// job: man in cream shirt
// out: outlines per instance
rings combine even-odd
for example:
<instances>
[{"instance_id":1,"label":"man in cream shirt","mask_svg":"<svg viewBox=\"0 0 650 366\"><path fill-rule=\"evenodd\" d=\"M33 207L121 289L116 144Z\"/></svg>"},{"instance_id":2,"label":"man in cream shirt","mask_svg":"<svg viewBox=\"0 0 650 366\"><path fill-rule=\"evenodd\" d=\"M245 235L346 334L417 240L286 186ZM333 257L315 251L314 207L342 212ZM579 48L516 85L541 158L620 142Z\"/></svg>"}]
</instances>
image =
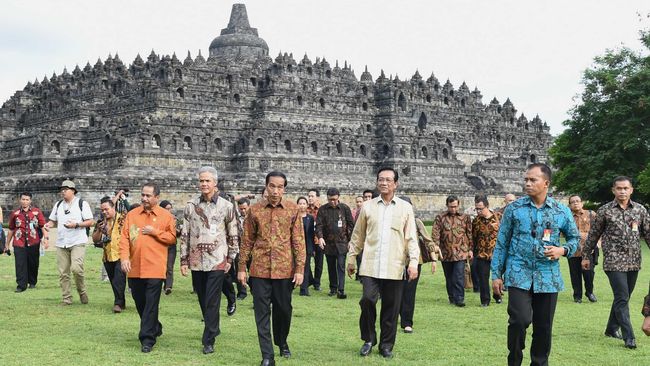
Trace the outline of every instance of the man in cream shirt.
<instances>
[{"instance_id":1,"label":"man in cream shirt","mask_svg":"<svg viewBox=\"0 0 650 366\"><path fill-rule=\"evenodd\" d=\"M347 259L349 277L356 273L356 256L363 250L363 256L359 270L359 276L364 290L359 304L361 308L360 323L361 337L364 343L360 350L360 355L367 356L377 342L375 326L376 318L376 304L380 295L382 300L379 348L381 355L386 358L391 358L397 330L397 318L399 313L403 289L404 267L408 266L407 274L409 281L415 279L418 273L419 250L413 209L409 203L395 196L395 192L398 186L398 172L390 167L379 168L377 175L377 186L380 196L364 203L361 209L350 241Z\"/></svg>"}]
</instances>

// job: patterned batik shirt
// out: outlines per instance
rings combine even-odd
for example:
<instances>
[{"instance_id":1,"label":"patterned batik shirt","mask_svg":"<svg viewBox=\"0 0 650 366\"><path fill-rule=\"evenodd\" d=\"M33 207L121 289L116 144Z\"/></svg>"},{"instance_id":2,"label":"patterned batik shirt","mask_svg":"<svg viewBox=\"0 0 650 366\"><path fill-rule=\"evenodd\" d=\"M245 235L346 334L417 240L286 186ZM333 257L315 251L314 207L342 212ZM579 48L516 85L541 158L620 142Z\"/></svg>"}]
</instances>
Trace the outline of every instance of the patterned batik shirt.
<instances>
[{"instance_id":1,"label":"patterned batik shirt","mask_svg":"<svg viewBox=\"0 0 650 366\"><path fill-rule=\"evenodd\" d=\"M346 254L348 250L348 245L354 226L354 222L350 208L343 203L339 203L335 208L330 202L321 206L317 214L315 234L317 238L323 238L326 244L324 249L325 255L331 255Z\"/></svg>"},{"instance_id":2,"label":"patterned batik shirt","mask_svg":"<svg viewBox=\"0 0 650 366\"><path fill-rule=\"evenodd\" d=\"M584 247L588 234L590 230L592 221L595 217L595 212L588 210L582 210L578 213L571 211L578 230L580 234L580 242L579 248L573 256L574 257L582 257L582 251Z\"/></svg>"},{"instance_id":3,"label":"patterned batik shirt","mask_svg":"<svg viewBox=\"0 0 650 366\"><path fill-rule=\"evenodd\" d=\"M502 279L506 287L513 287L525 290L531 290L535 293L556 293L563 290L564 286L560 270L559 260L549 260L544 254L545 246L560 246L560 233L564 234L566 241L564 247L568 249L567 256L573 255L579 246L579 234L569 208L548 196L541 208L537 208L531 198L526 196L508 205L505 210L501 222L491 264L492 280Z\"/></svg>"},{"instance_id":4,"label":"patterned batik shirt","mask_svg":"<svg viewBox=\"0 0 650 366\"><path fill-rule=\"evenodd\" d=\"M472 236L474 247L474 252L477 258L491 261L498 234L501 213L494 212L489 218L478 216L472 221Z\"/></svg>"},{"instance_id":5,"label":"patterned batik shirt","mask_svg":"<svg viewBox=\"0 0 650 366\"><path fill-rule=\"evenodd\" d=\"M642 309L642 315L645 317L650 317L650 289L649 287L648 293L645 297L644 299L644 303Z\"/></svg>"},{"instance_id":6,"label":"patterned batik shirt","mask_svg":"<svg viewBox=\"0 0 650 366\"><path fill-rule=\"evenodd\" d=\"M640 239L642 235L645 239L647 244L650 248L650 217L644 206L631 200L625 210L615 200L602 206L597 213L584 246L583 259L590 259L597 243L600 238L604 258L603 265L603 271L639 271L641 267L641 252Z\"/></svg>"},{"instance_id":7,"label":"patterned batik shirt","mask_svg":"<svg viewBox=\"0 0 650 366\"><path fill-rule=\"evenodd\" d=\"M239 233L234 205L227 200L215 194L209 202L202 195L187 202L184 212L180 246L180 265L188 265L192 271L205 271L224 270L227 263L232 263L238 253Z\"/></svg>"},{"instance_id":8,"label":"patterned batik shirt","mask_svg":"<svg viewBox=\"0 0 650 366\"><path fill-rule=\"evenodd\" d=\"M13 246L18 247L34 246L39 244L41 241L41 236L39 233L46 223L45 218L40 209L30 206L27 210L23 210L22 207L11 212L8 222L8 227L13 233Z\"/></svg>"},{"instance_id":9,"label":"patterned batik shirt","mask_svg":"<svg viewBox=\"0 0 650 366\"><path fill-rule=\"evenodd\" d=\"M451 262L454 261L463 261L467 259L468 253L472 247L472 222L470 217L466 215L458 213L452 215L447 212L436 216L432 229L432 238L435 244L439 246L442 254L441 261Z\"/></svg>"},{"instance_id":10,"label":"patterned batik shirt","mask_svg":"<svg viewBox=\"0 0 650 366\"><path fill-rule=\"evenodd\" d=\"M268 201L263 199L250 207L244 222L244 232L242 237L240 250L239 269L246 268L246 264L251 258L250 277L273 279L285 279L292 278L295 273L304 273L304 267L306 259L306 254L303 222L298 213L298 206L294 203L284 199L275 207Z\"/></svg>"}]
</instances>

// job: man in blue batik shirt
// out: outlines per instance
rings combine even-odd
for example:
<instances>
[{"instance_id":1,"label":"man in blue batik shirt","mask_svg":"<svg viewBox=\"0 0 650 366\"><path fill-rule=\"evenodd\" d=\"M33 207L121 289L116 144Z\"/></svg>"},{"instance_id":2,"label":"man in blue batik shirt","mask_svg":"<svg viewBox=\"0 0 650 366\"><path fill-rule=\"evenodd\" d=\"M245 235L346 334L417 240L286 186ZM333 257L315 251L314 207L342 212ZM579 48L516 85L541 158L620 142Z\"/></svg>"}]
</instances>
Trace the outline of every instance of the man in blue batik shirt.
<instances>
[{"instance_id":1,"label":"man in blue batik shirt","mask_svg":"<svg viewBox=\"0 0 650 366\"><path fill-rule=\"evenodd\" d=\"M551 347L553 319L557 301L558 292L563 290L564 286L560 271L559 257L570 256L578 249L580 236L569 208L548 196L548 190L551 183L551 170L546 164L536 163L528 166L525 174L524 185L526 196L508 205L503 214L491 267L494 294L501 297L505 285L508 289L508 360L508 365L521 365L525 343L526 330L532 321L533 327L533 336L530 353L531 357L531 365L547 365ZM566 241L564 246L560 246L560 233L564 234Z\"/></svg>"}]
</instances>

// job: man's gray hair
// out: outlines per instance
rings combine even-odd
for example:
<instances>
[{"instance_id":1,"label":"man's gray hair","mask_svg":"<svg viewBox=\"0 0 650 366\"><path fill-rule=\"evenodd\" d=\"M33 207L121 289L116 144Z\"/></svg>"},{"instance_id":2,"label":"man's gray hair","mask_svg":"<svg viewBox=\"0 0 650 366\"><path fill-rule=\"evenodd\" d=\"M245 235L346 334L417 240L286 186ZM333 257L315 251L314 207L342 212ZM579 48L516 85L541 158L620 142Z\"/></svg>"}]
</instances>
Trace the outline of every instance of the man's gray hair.
<instances>
[{"instance_id":1,"label":"man's gray hair","mask_svg":"<svg viewBox=\"0 0 650 366\"><path fill-rule=\"evenodd\" d=\"M204 166L200 168L199 167L198 174L199 175L203 173L210 173L213 177L215 184L218 180L218 175L217 171L214 167L208 166Z\"/></svg>"}]
</instances>

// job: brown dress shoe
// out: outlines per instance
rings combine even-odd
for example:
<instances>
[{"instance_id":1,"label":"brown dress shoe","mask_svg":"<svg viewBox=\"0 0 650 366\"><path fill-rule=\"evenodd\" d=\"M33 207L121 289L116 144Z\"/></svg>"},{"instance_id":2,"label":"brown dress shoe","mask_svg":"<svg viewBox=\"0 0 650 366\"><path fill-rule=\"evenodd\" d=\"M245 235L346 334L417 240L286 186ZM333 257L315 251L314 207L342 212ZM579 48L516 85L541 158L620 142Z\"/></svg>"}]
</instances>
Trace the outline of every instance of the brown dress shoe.
<instances>
[{"instance_id":1,"label":"brown dress shoe","mask_svg":"<svg viewBox=\"0 0 650 366\"><path fill-rule=\"evenodd\" d=\"M83 292L85 293L80 294L80 302L83 304L88 304L89 299L88 298L87 293Z\"/></svg>"}]
</instances>

